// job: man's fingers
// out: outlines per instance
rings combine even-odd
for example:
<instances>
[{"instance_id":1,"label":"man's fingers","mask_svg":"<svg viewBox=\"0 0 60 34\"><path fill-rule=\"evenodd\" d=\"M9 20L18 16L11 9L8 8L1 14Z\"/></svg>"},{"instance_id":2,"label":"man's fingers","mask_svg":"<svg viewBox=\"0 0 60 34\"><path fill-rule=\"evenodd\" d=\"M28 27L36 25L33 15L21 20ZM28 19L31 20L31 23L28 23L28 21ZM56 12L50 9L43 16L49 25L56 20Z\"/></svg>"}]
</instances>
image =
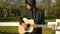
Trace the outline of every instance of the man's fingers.
<instances>
[{"instance_id":1,"label":"man's fingers","mask_svg":"<svg viewBox=\"0 0 60 34\"><path fill-rule=\"evenodd\" d=\"M26 27L27 25L28 24L22 23L22 26Z\"/></svg>"}]
</instances>

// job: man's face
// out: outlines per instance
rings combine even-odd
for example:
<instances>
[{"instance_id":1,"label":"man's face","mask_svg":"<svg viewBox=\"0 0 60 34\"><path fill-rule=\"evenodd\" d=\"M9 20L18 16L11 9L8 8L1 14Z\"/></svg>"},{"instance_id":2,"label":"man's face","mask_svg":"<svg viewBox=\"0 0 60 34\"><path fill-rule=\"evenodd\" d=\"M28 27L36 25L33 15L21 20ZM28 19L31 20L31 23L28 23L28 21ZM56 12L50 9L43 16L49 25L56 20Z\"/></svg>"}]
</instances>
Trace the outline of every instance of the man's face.
<instances>
[{"instance_id":1,"label":"man's face","mask_svg":"<svg viewBox=\"0 0 60 34\"><path fill-rule=\"evenodd\" d=\"M28 3L27 5L27 9L29 9L30 11L31 7Z\"/></svg>"}]
</instances>

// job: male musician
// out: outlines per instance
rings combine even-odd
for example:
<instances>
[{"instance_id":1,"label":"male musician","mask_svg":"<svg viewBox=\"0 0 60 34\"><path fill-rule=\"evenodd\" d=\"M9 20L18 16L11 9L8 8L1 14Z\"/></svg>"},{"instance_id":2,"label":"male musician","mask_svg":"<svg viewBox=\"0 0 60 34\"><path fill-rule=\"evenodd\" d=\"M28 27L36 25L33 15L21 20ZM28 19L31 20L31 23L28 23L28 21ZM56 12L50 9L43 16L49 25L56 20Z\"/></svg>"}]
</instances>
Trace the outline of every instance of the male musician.
<instances>
[{"instance_id":1,"label":"male musician","mask_svg":"<svg viewBox=\"0 0 60 34\"><path fill-rule=\"evenodd\" d=\"M35 19L33 20L37 23L35 24L45 24L44 15L44 11L42 10L37 9L36 6L36 0L25 0L27 10L26 13L21 15L20 18L20 24L22 24L25 28L26 25L23 21L22 19L25 17L29 19ZM36 25L33 26L37 29L36 30L32 32L36 32L33 34L42 34L42 28L41 27L39 28L38 29Z\"/></svg>"}]
</instances>

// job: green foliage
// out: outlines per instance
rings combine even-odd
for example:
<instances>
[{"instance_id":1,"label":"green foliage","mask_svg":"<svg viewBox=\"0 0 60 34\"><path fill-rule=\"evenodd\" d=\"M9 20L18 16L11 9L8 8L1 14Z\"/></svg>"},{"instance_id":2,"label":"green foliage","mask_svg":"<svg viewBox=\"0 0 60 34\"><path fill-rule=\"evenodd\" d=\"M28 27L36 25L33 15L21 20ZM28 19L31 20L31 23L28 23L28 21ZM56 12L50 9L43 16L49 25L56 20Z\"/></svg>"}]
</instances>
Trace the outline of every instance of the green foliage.
<instances>
[{"instance_id":1,"label":"green foliage","mask_svg":"<svg viewBox=\"0 0 60 34\"><path fill-rule=\"evenodd\" d=\"M25 13L26 9L26 6L24 0L19 0L19 2L17 4L11 5L9 1L8 3L8 0L5 2L4 2L1 0L0 3L0 19L1 17L0 21L2 21L6 20L7 22L8 20L12 21L10 20L14 21L14 19L17 20L15 17L19 17L21 13ZM55 18L53 19L60 18L60 11L59 13L60 9L60 1L56 0L58 1L52 5L54 6L51 6L51 2L52 4L51 0L42 0L38 2L37 1L36 6L40 9L46 10L45 11L46 17L45 15L46 19L52 19ZM12 16L13 16L13 18L9 18ZM3 18L3 19L2 20L2 18Z\"/></svg>"},{"instance_id":2,"label":"green foliage","mask_svg":"<svg viewBox=\"0 0 60 34\"><path fill-rule=\"evenodd\" d=\"M14 22L18 21L16 17L14 17L10 16L12 17L2 18L4 17L0 18L0 22Z\"/></svg>"}]
</instances>

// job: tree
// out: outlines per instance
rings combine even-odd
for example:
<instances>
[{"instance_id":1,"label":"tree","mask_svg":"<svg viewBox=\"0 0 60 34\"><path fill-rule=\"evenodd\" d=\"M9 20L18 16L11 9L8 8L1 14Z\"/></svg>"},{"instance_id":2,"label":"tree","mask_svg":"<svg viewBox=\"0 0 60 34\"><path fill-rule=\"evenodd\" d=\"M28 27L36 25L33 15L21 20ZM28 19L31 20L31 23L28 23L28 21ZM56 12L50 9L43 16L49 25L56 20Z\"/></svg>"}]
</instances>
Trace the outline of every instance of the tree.
<instances>
[{"instance_id":1,"label":"tree","mask_svg":"<svg viewBox=\"0 0 60 34\"><path fill-rule=\"evenodd\" d=\"M56 0L56 4L52 6L52 9L51 9L55 17L60 18L60 0Z\"/></svg>"}]
</instances>

